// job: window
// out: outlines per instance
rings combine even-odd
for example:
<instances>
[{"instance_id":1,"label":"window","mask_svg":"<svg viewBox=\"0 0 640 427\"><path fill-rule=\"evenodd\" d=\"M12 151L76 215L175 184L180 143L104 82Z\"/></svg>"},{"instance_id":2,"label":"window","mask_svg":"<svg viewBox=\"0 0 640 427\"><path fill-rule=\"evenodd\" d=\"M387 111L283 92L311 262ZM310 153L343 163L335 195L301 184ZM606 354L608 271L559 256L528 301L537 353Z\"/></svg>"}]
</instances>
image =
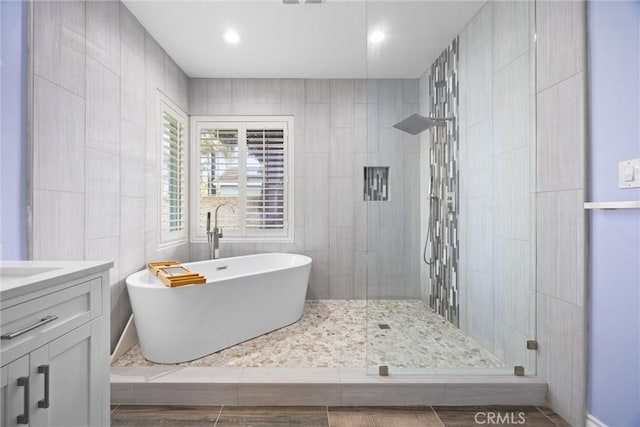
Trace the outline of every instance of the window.
<instances>
[{"instance_id":1,"label":"window","mask_svg":"<svg viewBox=\"0 0 640 427\"><path fill-rule=\"evenodd\" d=\"M211 228L215 221L215 212L218 207L218 226L223 229L226 240L247 241L293 241L292 208L292 155L293 139L290 132L293 128L293 117L191 117L192 139L192 182L197 183L192 189L192 218L191 237L193 241L206 241L207 213L211 214Z\"/></svg>"},{"instance_id":2,"label":"window","mask_svg":"<svg viewBox=\"0 0 640 427\"><path fill-rule=\"evenodd\" d=\"M185 242L187 237L186 188L187 181L186 166L186 125L187 121L186 114L167 98L160 93L159 98L160 141L159 169L160 173L160 193L159 246L169 246Z\"/></svg>"}]
</instances>

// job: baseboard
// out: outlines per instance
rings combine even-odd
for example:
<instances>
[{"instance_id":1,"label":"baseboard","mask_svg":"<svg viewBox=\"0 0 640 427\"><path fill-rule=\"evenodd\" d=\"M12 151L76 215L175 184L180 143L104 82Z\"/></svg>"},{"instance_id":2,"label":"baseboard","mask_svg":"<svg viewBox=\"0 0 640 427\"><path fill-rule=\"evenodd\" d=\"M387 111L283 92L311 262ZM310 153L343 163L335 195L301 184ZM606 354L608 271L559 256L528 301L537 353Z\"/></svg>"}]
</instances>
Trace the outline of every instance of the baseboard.
<instances>
[{"instance_id":1,"label":"baseboard","mask_svg":"<svg viewBox=\"0 0 640 427\"><path fill-rule=\"evenodd\" d=\"M599 420L591 414L587 414L586 425L586 427L608 427L605 423Z\"/></svg>"},{"instance_id":2,"label":"baseboard","mask_svg":"<svg viewBox=\"0 0 640 427\"><path fill-rule=\"evenodd\" d=\"M133 315L131 315L119 340L114 350L114 351L111 355L110 361L111 365L138 343L139 341Z\"/></svg>"}]
</instances>

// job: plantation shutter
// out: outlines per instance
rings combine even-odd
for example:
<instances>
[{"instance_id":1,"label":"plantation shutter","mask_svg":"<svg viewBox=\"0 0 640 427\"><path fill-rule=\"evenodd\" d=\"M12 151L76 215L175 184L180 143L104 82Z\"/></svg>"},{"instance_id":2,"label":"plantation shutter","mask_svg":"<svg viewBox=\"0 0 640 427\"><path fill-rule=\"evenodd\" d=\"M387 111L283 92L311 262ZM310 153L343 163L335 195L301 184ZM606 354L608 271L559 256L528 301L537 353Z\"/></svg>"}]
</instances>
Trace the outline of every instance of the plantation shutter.
<instances>
[{"instance_id":1,"label":"plantation shutter","mask_svg":"<svg viewBox=\"0 0 640 427\"><path fill-rule=\"evenodd\" d=\"M238 129L220 129L208 127L199 129L200 150L199 161L200 169L199 189L200 203L198 213L198 225L201 231L206 231L207 212L211 213L212 219L217 206L223 203L229 203L237 210L241 186L240 182L239 137ZM219 225L228 228L237 229L236 215L231 216L229 211L223 210L224 208L219 211Z\"/></svg>"},{"instance_id":2,"label":"plantation shutter","mask_svg":"<svg viewBox=\"0 0 640 427\"><path fill-rule=\"evenodd\" d=\"M224 207L218 210L218 226L223 229L226 241L236 240L265 241L293 241L293 225L292 220L293 204L291 151L292 145L290 132L293 127L293 119L281 116L273 117L262 116L254 120L225 116L219 118L203 116L192 118L192 123L195 149L192 155L192 178L197 184L193 190L192 237L193 241L206 241L207 214L211 213L211 228L215 227L215 210L223 204L231 205L232 209Z\"/></svg>"},{"instance_id":3,"label":"plantation shutter","mask_svg":"<svg viewBox=\"0 0 640 427\"><path fill-rule=\"evenodd\" d=\"M178 116L168 108L163 108L161 115L162 126L161 145L161 213L160 223L161 231L161 241L165 242L177 237L184 237L184 231L186 227L186 209L185 136L185 124Z\"/></svg>"},{"instance_id":4,"label":"plantation shutter","mask_svg":"<svg viewBox=\"0 0 640 427\"><path fill-rule=\"evenodd\" d=\"M247 182L246 215L245 225L247 229L270 230L276 229L281 230L286 227L285 182L286 177L285 164L285 152L284 129L250 129L246 130L247 156Z\"/></svg>"}]
</instances>

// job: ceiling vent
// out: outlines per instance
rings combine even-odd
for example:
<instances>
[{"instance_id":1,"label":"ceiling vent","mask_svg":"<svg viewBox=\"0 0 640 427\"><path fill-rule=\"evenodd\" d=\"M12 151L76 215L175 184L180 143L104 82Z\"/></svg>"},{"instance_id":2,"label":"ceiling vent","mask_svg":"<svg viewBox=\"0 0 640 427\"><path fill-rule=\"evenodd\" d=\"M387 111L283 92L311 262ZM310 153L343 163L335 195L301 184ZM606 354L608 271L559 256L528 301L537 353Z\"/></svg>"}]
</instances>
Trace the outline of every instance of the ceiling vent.
<instances>
[{"instance_id":1,"label":"ceiling vent","mask_svg":"<svg viewBox=\"0 0 640 427\"><path fill-rule=\"evenodd\" d=\"M304 4L320 4L324 2L324 0L281 0L284 5L295 5L300 4L304 1Z\"/></svg>"}]
</instances>

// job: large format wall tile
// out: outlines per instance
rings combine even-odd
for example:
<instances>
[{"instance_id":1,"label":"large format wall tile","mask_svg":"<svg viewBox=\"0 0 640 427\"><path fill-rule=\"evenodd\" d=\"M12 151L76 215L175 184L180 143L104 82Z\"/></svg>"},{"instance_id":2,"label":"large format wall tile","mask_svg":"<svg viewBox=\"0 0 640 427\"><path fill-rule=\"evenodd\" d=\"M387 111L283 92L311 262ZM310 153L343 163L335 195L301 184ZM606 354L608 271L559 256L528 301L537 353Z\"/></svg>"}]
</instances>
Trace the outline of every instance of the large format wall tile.
<instances>
[{"instance_id":1,"label":"large format wall tile","mask_svg":"<svg viewBox=\"0 0 640 427\"><path fill-rule=\"evenodd\" d=\"M256 102L259 104L280 104L281 100L281 84L280 79L257 79L256 84Z\"/></svg>"},{"instance_id":2,"label":"large format wall tile","mask_svg":"<svg viewBox=\"0 0 640 427\"><path fill-rule=\"evenodd\" d=\"M164 87L164 51L153 37L149 33L145 32L145 71L146 97L155 100L157 97L157 90Z\"/></svg>"},{"instance_id":3,"label":"large format wall tile","mask_svg":"<svg viewBox=\"0 0 640 427\"><path fill-rule=\"evenodd\" d=\"M467 129L467 143L466 145L470 161L465 164L465 171L461 175L460 179L467 182L469 197L491 197L493 193L492 188L492 163L493 159L492 152L492 120L490 117Z\"/></svg>"},{"instance_id":4,"label":"large format wall tile","mask_svg":"<svg viewBox=\"0 0 640 427\"><path fill-rule=\"evenodd\" d=\"M79 96L85 96L85 1L40 1L34 3L34 72L39 75Z\"/></svg>"},{"instance_id":5,"label":"large format wall tile","mask_svg":"<svg viewBox=\"0 0 640 427\"><path fill-rule=\"evenodd\" d=\"M189 109L190 115L197 116L202 115L206 115L208 111L207 104L208 100L207 93L207 85L208 79L201 78L189 79Z\"/></svg>"},{"instance_id":6,"label":"large format wall tile","mask_svg":"<svg viewBox=\"0 0 640 427\"><path fill-rule=\"evenodd\" d=\"M164 93L183 110L188 109L188 78L171 57L165 54L164 57Z\"/></svg>"},{"instance_id":7,"label":"large format wall tile","mask_svg":"<svg viewBox=\"0 0 640 427\"><path fill-rule=\"evenodd\" d=\"M350 299L354 298L353 282L354 276L354 228L352 227L330 227L330 274L329 297L333 299Z\"/></svg>"},{"instance_id":8,"label":"large format wall tile","mask_svg":"<svg viewBox=\"0 0 640 427\"><path fill-rule=\"evenodd\" d=\"M121 45L119 24L120 10L120 2L114 1L105 1L100 0L86 2L86 44L87 54L95 59L107 67L116 74L120 74L120 43Z\"/></svg>"},{"instance_id":9,"label":"large format wall tile","mask_svg":"<svg viewBox=\"0 0 640 427\"><path fill-rule=\"evenodd\" d=\"M119 237L106 237L108 238L87 239L85 242L85 260L108 260L113 261L114 265L110 270L110 280L112 285L119 280L120 275L119 270L120 257L119 254ZM111 301L112 309L114 305L114 301Z\"/></svg>"},{"instance_id":10,"label":"large format wall tile","mask_svg":"<svg viewBox=\"0 0 640 427\"><path fill-rule=\"evenodd\" d=\"M403 115L404 110L403 99L403 84L402 80L385 79L385 80L378 80L378 95L379 127L390 127L404 118Z\"/></svg>"},{"instance_id":11,"label":"large format wall tile","mask_svg":"<svg viewBox=\"0 0 640 427\"><path fill-rule=\"evenodd\" d=\"M367 212L376 206L361 204L363 166L384 161L393 167L393 186L394 202L385 208L385 225L405 224L397 230L397 252L413 251L413 256L398 258L396 275L386 276L394 283L384 288L386 297L415 296L418 282L417 266L409 260L417 261L419 243L417 235L419 208L417 203L418 175L417 143L414 138L404 137L397 130L386 129L382 155L373 157L379 151L378 136L380 127L377 103L365 104L377 98L379 84L383 87L383 97L387 103L387 113L403 116L418 110L418 82L413 80L382 81L352 80L254 79L189 79L190 113L196 115L261 114L294 116L295 242L282 244L262 244L250 246L234 243L224 244L223 255L251 253L252 248L257 251L304 251L313 256L318 256L334 275L324 274L313 267L309 298L366 295L366 264L360 256L359 266L351 266L348 272L337 269L331 256L329 227L353 228L352 259L357 247L367 249L370 231L367 225ZM147 193L153 192L153 170L149 169L156 154L149 151L154 131L149 129L154 107L153 99L147 93ZM150 216L156 199L147 196L147 223L154 224L156 215ZM196 245L192 252L196 256L204 256ZM355 203L361 207L355 217ZM360 279L356 282L356 269ZM412 205L411 196L416 199Z\"/></svg>"},{"instance_id":12,"label":"large format wall tile","mask_svg":"<svg viewBox=\"0 0 640 427\"><path fill-rule=\"evenodd\" d=\"M86 182L87 193L86 202L86 238L90 239L120 236L120 157L98 151L87 147L86 154L87 173Z\"/></svg>"},{"instance_id":13,"label":"large format wall tile","mask_svg":"<svg viewBox=\"0 0 640 427\"><path fill-rule=\"evenodd\" d=\"M493 105L493 152L497 153L529 146L531 114L530 110L529 95L530 76L529 71L530 66L528 53L524 53L508 65L495 73L494 78Z\"/></svg>"},{"instance_id":14,"label":"large format wall tile","mask_svg":"<svg viewBox=\"0 0 640 427\"><path fill-rule=\"evenodd\" d=\"M537 204L537 251L538 255L537 270L538 292L557 298L575 305L582 305L582 293L578 289L584 286L582 272L584 268L583 253L583 241L579 236L584 233L584 227L583 194L582 190L539 193Z\"/></svg>"},{"instance_id":15,"label":"large format wall tile","mask_svg":"<svg viewBox=\"0 0 640 427\"><path fill-rule=\"evenodd\" d=\"M145 129L129 122L123 119L121 122L120 155L120 181L121 187L120 192L121 196L140 197L145 197Z\"/></svg>"},{"instance_id":16,"label":"large format wall tile","mask_svg":"<svg viewBox=\"0 0 640 427\"><path fill-rule=\"evenodd\" d=\"M329 250L317 251L305 250L305 254L313 259L306 299L329 299L329 278L330 274L329 261Z\"/></svg>"},{"instance_id":17,"label":"large format wall tile","mask_svg":"<svg viewBox=\"0 0 640 427\"><path fill-rule=\"evenodd\" d=\"M308 200L305 205L305 249L309 251L327 251L329 248L329 224L330 210L327 202L317 203Z\"/></svg>"},{"instance_id":18,"label":"large format wall tile","mask_svg":"<svg viewBox=\"0 0 640 427\"><path fill-rule=\"evenodd\" d=\"M86 146L114 154L119 154L119 148L120 132L119 128L120 120L120 78L106 67L91 57L86 58Z\"/></svg>"},{"instance_id":19,"label":"large format wall tile","mask_svg":"<svg viewBox=\"0 0 640 427\"><path fill-rule=\"evenodd\" d=\"M465 46L467 57L471 55L483 44L493 36L493 16L494 2L487 2L486 6L481 9L476 16L472 19L462 33L466 36L460 43L467 46Z\"/></svg>"},{"instance_id":20,"label":"large format wall tile","mask_svg":"<svg viewBox=\"0 0 640 427\"><path fill-rule=\"evenodd\" d=\"M536 2L537 66L537 83L539 92L575 74L584 70L585 32L586 23L585 18L585 4L584 0L566 1L553 1L546 0Z\"/></svg>"},{"instance_id":21,"label":"large format wall tile","mask_svg":"<svg viewBox=\"0 0 640 427\"><path fill-rule=\"evenodd\" d=\"M331 110L330 120L332 128L353 127L354 101L354 81L346 79L347 80L330 80Z\"/></svg>"},{"instance_id":22,"label":"large format wall tile","mask_svg":"<svg viewBox=\"0 0 640 427\"><path fill-rule=\"evenodd\" d=\"M123 3L120 2L120 33L122 42L128 46L132 50L134 54L143 59L145 58L145 29L141 24Z\"/></svg>"},{"instance_id":23,"label":"large format wall tile","mask_svg":"<svg viewBox=\"0 0 640 427\"><path fill-rule=\"evenodd\" d=\"M492 207L491 198L470 198L468 207L469 211L468 237L468 264L469 268L482 273L491 274L492 270L493 260L492 248L493 244L493 227L492 220L494 215L494 211Z\"/></svg>"},{"instance_id":24,"label":"large format wall tile","mask_svg":"<svg viewBox=\"0 0 640 427\"><path fill-rule=\"evenodd\" d=\"M33 184L35 189L40 189L77 192L84 192L85 119L85 100L54 84L37 76L34 83L34 125L33 154L34 179Z\"/></svg>"},{"instance_id":25,"label":"large format wall tile","mask_svg":"<svg viewBox=\"0 0 640 427\"><path fill-rule=\"evenodd\" d=\"M157 188L158 180L157 157L157 90L171 95L186 109L188 79L122 3L116 1L39 2L35 3L34 54L34 177L33 259L112 259L117 265L112 271L113 299L111 343L116 342L130 314L128 295L121 279L127 274L141 268L150 259L188 259L189 246L185 244L160 250L157 246Z\"/></svg>"},{"instance_id":26,"label":"large format wall tile","mask_svg":"<svg viewBox=\"0 0 640 427\"><path fill-rule=\"evenodd\" d=\"M85 255L84 228L84 194L59 191L36 190L34 191L33 212L33 259L40 260L83 260Z\"/></svg>"},{"instance_id":27,"label":"large format wall tile","mask_svg":"<svg viewBox=\"0 0 640 427\"><path fill-rule=\"evenodd\" d=\"M305 128L305 80L301 79L283 79L281 82L281 97L280 114L294 116L294 123L296 128Z\"/></svg>"},{"instance_id":28,"label":"large format wall tile","mask_svg":"<svg viewBox=\"0 0 640 427\"><path fill-rule=\"evenodd\" d=\"M307 104L312 103L330 103L330 81L325 79L305 79L305 101Z\"/></svg>"},{"instance_id":29,"label":"large format wall tile","mask_svg":"<svg viewBox=\"0 0 640 427\"><path fill-rule=\"evenodd\" d=\"M469 300L473 302L469 307L468 319L469 325L468 333L476 340L486 347L493 348L493 283L491 275L479 272L469 268L468 281L469 279L468 294Z\"/></svg>"},{"instance_id":30,"label":"large format wall tile","mask_svg":"<svg viewBox=\"0 0 640 427\"><path fill-rule=\"evenodd\" d=\"M538 94L537 111L537 191L552 191L576 189L584 188L585 128L585 100L584 75L580 73Z\"/></svg>"},{"instance_id":31,"label":"large format wall tile","mask_svg":"<svg viewBox=\"0 0 640 427\"><path fill-rule=\"evenodd\" d=\"M491 39L479 46L477 50L468 57L468 68L473 71L467 75L468 81L467 115L467 126L471 126L484 119L492 115L492 90L493 82L492 59L492 45Z\"/></svg>"},{"instance_id":32,"label":"large format wall tile","mask_svg":"<svg viewBox=\"0 0 640 427\"><path fill-rule=\"evenodd\" d=\"M518 57L529 50L530 27L529 29L530 9L535 3L528 1L497 1L493 3L493 16L494 70L499 70L506 65L510 63Z\"/></svg>"},{"instance_id":33,"label":"large format wall tile","mask_svg":"<svg viewBox=\"0 0 640 427\"><path fill-rule=\"evenodd\" d=\"M343 178L329 177L330 187L330 196L329 203L331 207L330 226L354 226L354 217L355 197L354 193L351 189L353 188L353 178Z\"/></svg>"},{"instance_id":34,"label":"large format wall tile","mask_svg":"<svg viewBox=\"0 0 640 427\"><path fill-rule=\"evenodd\" d=\"M122 278L141 269L144 267L145 257L144 198L121 197L120 222L120 270Z\"/></svg>"},{"instance_id":35,"label":"large format wall tile","mask_svg":"<svg viewBox=\"0 0 640 427\"><path fill-rule=\"evenodd\" d=\"M141 57L135 54L133 50L123 43L121 51L121 96L120 94L121 106L120 110L122 118L138 126L144 126L145 122L145 67L144 56Z\"/></svg>"},{"instance_id":36,"label":"large format wall tile","mask_svg":"<svg viewBox=\"0 0 640 427\"><path fill-rule=\"evenodd\" d=\"M353 166L355 159L354 135L353 128L331 128L330 150L330 162L329 175L332 177L352 177L354 170Z\"/></svg>"}]
</instances>

